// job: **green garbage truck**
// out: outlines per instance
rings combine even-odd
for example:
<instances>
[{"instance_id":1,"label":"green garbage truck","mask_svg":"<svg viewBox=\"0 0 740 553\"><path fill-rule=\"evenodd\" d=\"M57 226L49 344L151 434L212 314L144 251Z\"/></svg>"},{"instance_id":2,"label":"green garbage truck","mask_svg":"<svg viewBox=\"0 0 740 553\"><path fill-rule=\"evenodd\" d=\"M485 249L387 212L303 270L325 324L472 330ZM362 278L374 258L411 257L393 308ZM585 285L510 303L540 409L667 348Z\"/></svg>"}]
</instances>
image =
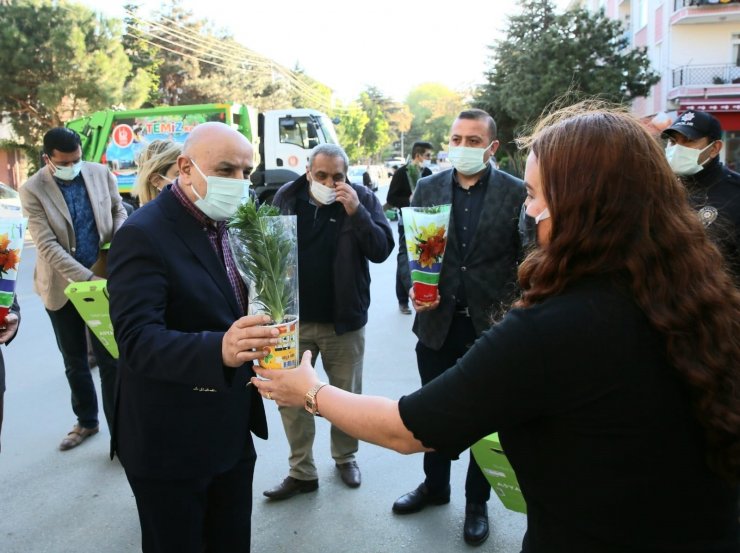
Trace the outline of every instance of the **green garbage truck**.
<instances>
[{"instance_id":1,"label":"green garbage truck","mask_svg":"<svg viewBox=\"0 0 740 553\"><path fill-rule=\"evenodd\" d=\"M228 124L246 136L255 147L256 167L251 177L253 190L260 202L270 202L279 187L304 173L310 149L322 143L338 143L333 121L325 114L317 110L301 108L259 112L254 108L240 104L218 103L211 104L166 106L128 110L105 110L92 113L84 117L70 121L65 125L81 135L83 160L105 163L117 177L119 191L126 201L135 204L131 194L137 171L136 159L140 150L154 139L171 139L182 143L197 124L212 121L219 121Z\"/></svg>"}]
</instances>

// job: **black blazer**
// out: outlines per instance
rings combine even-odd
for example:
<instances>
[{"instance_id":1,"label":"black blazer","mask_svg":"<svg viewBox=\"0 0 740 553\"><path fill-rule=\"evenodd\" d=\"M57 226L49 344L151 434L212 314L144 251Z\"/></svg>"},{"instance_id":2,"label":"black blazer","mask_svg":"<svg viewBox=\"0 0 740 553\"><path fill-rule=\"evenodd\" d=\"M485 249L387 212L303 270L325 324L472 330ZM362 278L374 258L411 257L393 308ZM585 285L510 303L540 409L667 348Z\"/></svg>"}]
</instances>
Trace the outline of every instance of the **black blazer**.
<instances>
[{"instance_id":1,"label":"black blazer","mask_svg":"<svg viewBox=\"0 0 740 553\"><path fill-rule=\"evenodd\" d=\"M119 385L112 445L127 471L139 477L173 479L205 476L229 470L251 447L250 430L260 437L267 438L267 427L262 400L253 387L245 387L253 373L251 363L232 370L222 365L222 339L225 332L241 314L223 264L212 247L204 230L167 188L154 200L132 214L115 236L108 256L110 312L120 353L119 368Z\"/></svg>"},{"instance_id":2,"label":"black blazer","mask_svg":"<svg viewBox=\"0 0 740 553\"><path fill-rule=\"evenodd\" d=\"M453 211L448 228L448 241L443 260L439 284L440 304L437 309L416 314L414 331L422 343L435 350L442 346L450 327L456 305L456 293L462 280L465 285L469 309L477 336L489 328L493 317L513 300L517 291L516 282L517 265L521 255L521 244L518 232L518 217L526 195L525 187L521 180L491 167L488 179L483 208L469 250L463 259L458 248ZM453 168L419 180L411 202L412 206L419 207L447 204L451 204L453 200Z\"/></svg>"}]
</instances>

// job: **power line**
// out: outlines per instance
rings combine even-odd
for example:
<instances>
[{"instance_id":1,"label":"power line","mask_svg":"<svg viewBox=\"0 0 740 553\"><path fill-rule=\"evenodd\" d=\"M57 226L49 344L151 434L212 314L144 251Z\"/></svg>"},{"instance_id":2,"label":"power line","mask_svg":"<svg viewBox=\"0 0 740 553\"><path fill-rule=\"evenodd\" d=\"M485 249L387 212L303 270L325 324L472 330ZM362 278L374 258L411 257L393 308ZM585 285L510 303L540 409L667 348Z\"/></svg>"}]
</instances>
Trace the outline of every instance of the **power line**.
<instances>
[{"instance_id":1,"label":"power line","mask_svg":"<svg viewBox=\"0 0 740 553\"><path fill-rule=\"evenodd\" d=\"M214 38L188 32L180 22L167 17L161 17L169 26L139 17L131 11L127 11L127 15L137 24L135 28L138 32L154 39L191 52L190 54L174 50L158 43L140 36L130 35L154 46L176 54L181 54L191 59L226 69L232 70L235 68L205 57L230 61L236 64L238 70L248 73L255 71L243 66L247 64L254 67L266 68L283 77L292 88L293 92L305 99L335 111L346 111L346 108L338 108L331 105L330 100L320 94L305 83L292 71L257 53L252 51L235 41L236 53L226 45ZM157 30L160 34L153 31Z\"/></svg>"}]
</instances>

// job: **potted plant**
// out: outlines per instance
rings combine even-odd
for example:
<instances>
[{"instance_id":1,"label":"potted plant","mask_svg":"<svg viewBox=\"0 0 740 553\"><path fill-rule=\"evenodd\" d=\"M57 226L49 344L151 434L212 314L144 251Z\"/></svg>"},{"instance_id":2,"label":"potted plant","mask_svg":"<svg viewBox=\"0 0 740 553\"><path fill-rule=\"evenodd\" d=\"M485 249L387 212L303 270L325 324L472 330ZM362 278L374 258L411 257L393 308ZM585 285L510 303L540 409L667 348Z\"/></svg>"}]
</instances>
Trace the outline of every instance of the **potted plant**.
<instances>
[{"instance_id":1,"label":"potted plant","mask_svg":"<svg viewBox=\"0 0 740 553\"><path fill-rule=\"evenodd\" d=\"M276 207L265 204L257 207L255 199L251 198L240 206L228 224L229 242L236 265L249 290L249 314L267 314L280 332L280 341L260 363L262 367L272 369L295 368L298 363L298 281L296 217L281 215Z\"/></svg>"},{"instance_id":2,"label":"potted plant","mask_svg":"<svg viewBox=\"0 0 740 553\"><path fill-rule=\"evenodd\" d=\"M416 301L426 303L434 302L438 295L438 284L447 242L451 203L437 206L421 207L405 207L401 209L405 228L405 233L412 283Z\"/></svg>"}]
</instances>

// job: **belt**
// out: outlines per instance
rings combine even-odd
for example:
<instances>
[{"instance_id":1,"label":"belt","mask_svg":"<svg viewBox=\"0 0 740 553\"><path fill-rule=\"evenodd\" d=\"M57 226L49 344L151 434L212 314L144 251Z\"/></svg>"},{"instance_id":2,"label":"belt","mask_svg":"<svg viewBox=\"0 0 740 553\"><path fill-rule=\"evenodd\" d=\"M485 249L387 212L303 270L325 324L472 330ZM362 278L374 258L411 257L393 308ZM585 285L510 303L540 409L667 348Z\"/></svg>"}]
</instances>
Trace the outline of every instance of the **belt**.
<instances>
[{"instance_id":1,"label":"belt","mask_svg":"<svg viewBox=\"0 0 740 553\"><path fill-rule=\"evenodd\" d=\"M454 312L455 315L458 315L467 317L471 317L469 310L469 307L465 307L457 306Z\"/></svg>"}]
</instances>

